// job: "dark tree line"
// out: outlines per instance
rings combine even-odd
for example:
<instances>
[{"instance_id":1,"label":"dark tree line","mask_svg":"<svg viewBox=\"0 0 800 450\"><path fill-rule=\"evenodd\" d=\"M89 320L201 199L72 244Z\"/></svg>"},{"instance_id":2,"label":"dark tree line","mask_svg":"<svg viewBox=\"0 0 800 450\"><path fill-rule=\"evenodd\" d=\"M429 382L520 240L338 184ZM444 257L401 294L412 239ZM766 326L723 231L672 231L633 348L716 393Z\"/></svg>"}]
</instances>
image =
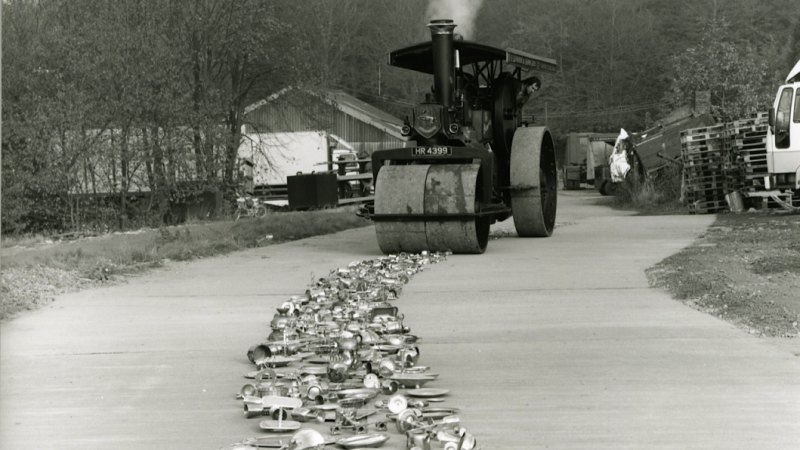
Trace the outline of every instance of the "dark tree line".
<instances>
[{"instance_id":1,"label":"dark tree line","mask_svg":"<svg viewBox=\"0 0 800 450\"><path fill-rule=\"evenodd\" d=\"M9 0L2 4L2 224L4 233L85 227L87 207L94 219L123 229L143 222L160 223L173 198L195 191L222 191L236 183L237 151L245 106L289 85L343 89L400 116L430 88L430 79L386 66L388 50L426 39L427 0ZM475 40L552 57L559 62L559 72L544 79L545 88L530 109L558 133L580 130L640 129L672 108L690 100L695 90L710 90L713 112L723 119L765 108L782 77L800 56L800 14L794 0L485 0L477 16ZM99 189L114 193L112 204L82 200ZM128 194L141 188L153 193L144 204Z\"/></svg>"},{"instance_id":2,"label":"dark tree line","mask_svg":"<svg viewBox=\"0 0 800 450\"><path fill-rule=\"evenodd\" d=\"M545 116L544 101L548 107L549 124L561 131L610 130L623 126L635 130L647 127L646 119L655 120L679 105L689 103L696 90L711 90L712 110L720 118L734 117L764 109L772 99L777 85L800 57L800 8L794 0L541 0L525 2L510 0L496 0L485 2L477 27L480 39L554 57L560 64L559 74L546 80L547 91L534 107L537 117Z\"/></svg>"}]
</instances>

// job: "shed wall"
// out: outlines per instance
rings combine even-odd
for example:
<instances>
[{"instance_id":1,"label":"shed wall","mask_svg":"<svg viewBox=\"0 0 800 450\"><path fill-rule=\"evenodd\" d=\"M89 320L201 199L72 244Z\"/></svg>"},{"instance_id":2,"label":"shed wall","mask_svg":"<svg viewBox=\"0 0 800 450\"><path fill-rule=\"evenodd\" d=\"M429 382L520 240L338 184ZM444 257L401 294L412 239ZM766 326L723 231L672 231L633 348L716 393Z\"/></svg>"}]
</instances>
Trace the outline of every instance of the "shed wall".
<instances>
[{"instance_id":1,"label":"shed wall","mask_svg":"<svg viewBox=\"0 0 800 450\"><path fill-rule=\"evenodd\" d=\"M272 133L318 131L323 131L338 136L351 145L361 155L367 155L376 149L405 147L407 143L373 126L344 113L335 107L311 95L295 93L283 96L257 108L246 115L245 122L245 132L250 133Z\"/></svg>"}]
</instances>

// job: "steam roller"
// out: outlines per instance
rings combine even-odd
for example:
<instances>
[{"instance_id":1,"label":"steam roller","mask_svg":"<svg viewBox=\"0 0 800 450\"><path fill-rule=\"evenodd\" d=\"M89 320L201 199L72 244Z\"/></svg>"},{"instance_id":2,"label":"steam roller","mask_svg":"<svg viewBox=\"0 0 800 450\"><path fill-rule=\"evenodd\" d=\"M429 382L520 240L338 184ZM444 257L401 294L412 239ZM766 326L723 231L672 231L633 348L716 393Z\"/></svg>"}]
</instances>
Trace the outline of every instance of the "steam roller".
<instances>
[{"instance_id":1,"label":"steam roller","mask_svg":"<svg viewBox=\"0 0 800 450\"><path fill-rule=\"evenodd\" d=\"M411 118L406 118L401 131L409 143L406 147L375 151L372 156L375 195L374 202L365 206L362 212L374 221L378 245L384 253L439 251L479 254L484 252L488 243L491 224L513 217L515 228L519 237L549 237L554 230L557 202L556 160L552 136L546 127L536 126L523 118L522 110L532 94L541 87L541 81L530 72L555 72L557 66L554 60L511 49L505 50L461 39L454 31L457 25L450 20L435 20L428 24L432 40L390 52L390 65L433 75L433 86L425 101L414 107Z\"/></svg>"}]
</instances>

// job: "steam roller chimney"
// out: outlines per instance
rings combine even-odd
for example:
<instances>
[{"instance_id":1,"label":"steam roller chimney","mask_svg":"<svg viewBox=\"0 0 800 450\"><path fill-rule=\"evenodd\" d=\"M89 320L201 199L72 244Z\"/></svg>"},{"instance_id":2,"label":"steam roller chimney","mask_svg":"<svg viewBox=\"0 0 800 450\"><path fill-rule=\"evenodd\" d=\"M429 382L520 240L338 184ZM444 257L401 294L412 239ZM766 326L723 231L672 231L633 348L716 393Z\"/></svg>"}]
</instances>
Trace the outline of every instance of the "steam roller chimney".
<instances>
[{"instance_id":1,"label":"steam roller chimney","mask_svg":"<svg viewBox=\"0 0 800 450\"><path fill-rule=\"evenodd\" d=\"M434 80L434 88L437 102L441 103L445 107L451 106L453 100L454 66L454 50L453 46L454 36L454 29L456 25L452 20L444 19L442 20L432 20L428 25L431 33L433 58Z\"/></svg>"}]
</instances>

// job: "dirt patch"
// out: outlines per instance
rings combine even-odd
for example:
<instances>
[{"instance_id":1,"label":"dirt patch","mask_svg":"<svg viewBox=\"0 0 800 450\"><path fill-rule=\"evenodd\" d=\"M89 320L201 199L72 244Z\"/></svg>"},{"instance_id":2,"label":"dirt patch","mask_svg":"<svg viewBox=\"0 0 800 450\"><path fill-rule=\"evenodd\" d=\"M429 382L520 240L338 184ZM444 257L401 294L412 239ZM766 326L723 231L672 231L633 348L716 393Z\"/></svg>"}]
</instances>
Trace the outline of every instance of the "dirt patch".
<instances>
[{"instance_id":1,"label":"dirt patch","mask_svg":"<svg viewBox=\"0 0 800 450\"><path fill-rule=\"evenodd\" d=\"M667 289L674 297L694 307L736 324L751 333L770 337L796 338L799 332L800 312L800 215L771 213L719 215L713 226L691 246L648 269L647 273L650 284Z\"/></svg>"}]
</instances>

